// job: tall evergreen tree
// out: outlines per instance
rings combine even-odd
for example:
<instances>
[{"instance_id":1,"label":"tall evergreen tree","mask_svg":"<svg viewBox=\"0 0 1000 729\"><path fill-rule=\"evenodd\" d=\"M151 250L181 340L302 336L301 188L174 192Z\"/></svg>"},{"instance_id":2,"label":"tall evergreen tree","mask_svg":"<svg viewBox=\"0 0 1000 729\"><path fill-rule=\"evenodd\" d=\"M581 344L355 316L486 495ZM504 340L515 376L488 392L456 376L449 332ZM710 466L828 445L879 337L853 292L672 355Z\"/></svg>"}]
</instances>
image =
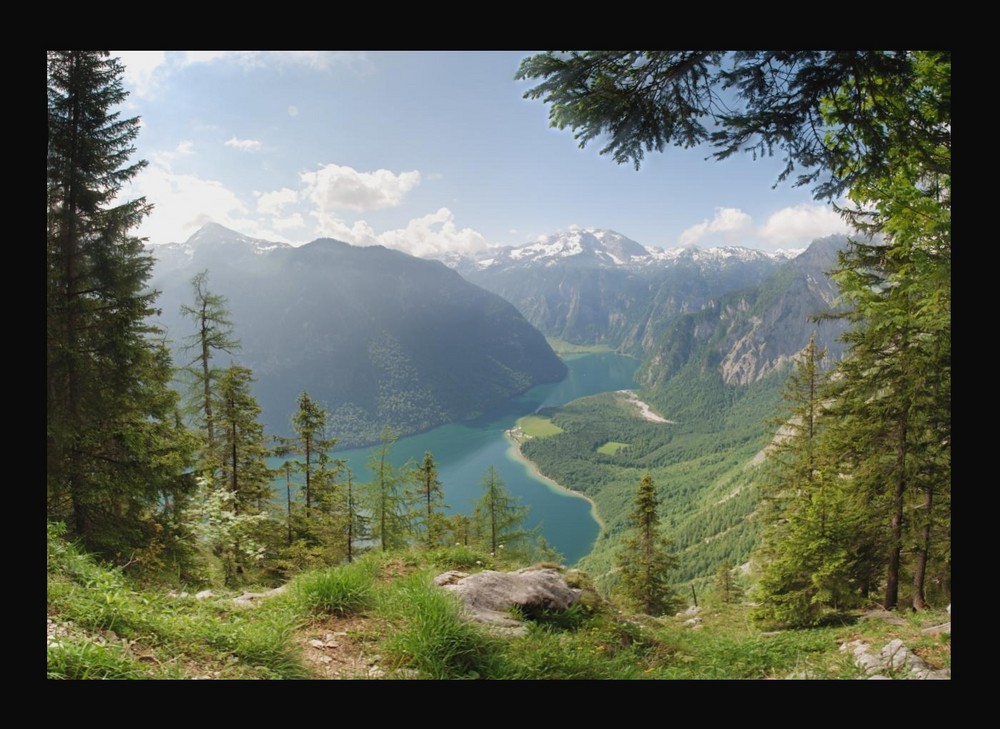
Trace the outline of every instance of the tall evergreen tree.
<instances>
[{"instance_id":1,"label":"tall evergreen tree","mask_svg":"<svg viewBox=\"0 0 1000 729\"><path fill-rule=\"evenodd\" d=\"M481 481L482 495L474 508L473 519L479 538L484 545L489 547L491 554L496 555L499 547L510 550L512 546L527 536L523 526L528 514L528 508L520 504L518 499L509 492L495 467L491 465L484 474Z\"/></svg>"},{"instance_id":2,"label":"tall evergreen tree","mask_svg":"<svg viewBox=\"0 0 1000 729\"><path fill-rule=\"evenodd\" d=\"M47 482L49 518L68 520L75 534L90 548L113 554L146 543L154 532L152 516L172 495L194 485L184 474L190 458L190 444L175 418L177 399L169 387L171 365L161 333L147 322L157 294L146 287L153 264L140 239L130 234L152 207L142 198L117 203L122 188L146 163L129 161L139 129L139 118L122 118L116 109L125 99L122 64L106 52L50 51L47 55Z\"/></svg>"},{"instance_id":3,"label":"tall evergreen tree","mask_svg":"<svg viewBox=\"0 0 1000 729\"><path fill-rule=\"evenodd\" d=\"M437 466L430 452L425 452L423 463L413 473L414 491L414 507L413 521L417 530L422 533L425 547L429 549L440 543L445 531L445 518L441 511L444 507L443 500L444 494L438 477Z\"/></svg>"},{"instance_id":4,"label":"tall evergreen tree","mask_svg":"<svg viewBox=\"0 0 1000 729\"><path fill-rule=\"evenodd\" d=\"M304 390L298 398L298 408L292 416L292 427L295 434L293 438L277 438L282 454L296 454L302 458L295 461L304 479L303 491L305 507L305 515L307 520L312 518L314 505L321 495L333 488L333 479L336 469L329 455L337 441L329 436L327 423L328 415L327 410Z\"/></svg>"},{"instance_id":5,"label":"tall evergreen tree","mask_svg":"<svg viewBox=\"0 0 1000 729\"><path fill-rule=\"evenodd\" d=\"M382 444L373 450L368 462L368 468L373 472L373 478L366 488L367 509L370 514L371 536L379 541L382 551L388 551L406 546L410 533L410 526L407 509L406 496L406 484L390 460L392 446L397 438L388 426L382 430ZM412 472L412 468L403 469L404 473Z\"/></svg>"},{"instance_id":6,"label":"tall evergreen tree","mask_svg":"<svg viewBox=\"0 0 1000 729\"><path fill-rule=\"evenodd\" d=\"M665 614L673 609L676 600L669 581L670 571L676 568L677 562L671 550L671 543L660 531L658 510L659 502L652 476L646 475L640 482L635 498L633 511L629 515L629 530L617 559L622 593L627 602L644 613L653 616Z\"/></svg>"},{"instance_id":7,"label":"tall evergreen tree","mask_svg":"<svg viewBox=\"0 0 1000 729\"><path fill-rule=\"evenodd\" d=\"M765 156L782 153L786 164L779 181L799 167L798 185L816 183L816 198L848 202L839 210L867 239L853 241L835 273L854 325L846 339L850 348L839 369L835 426L825 438L837 478L828 473L820 502L848 491L849 506L863 510L866 528L863 561L881 564L884 607L896 608L907 569L913 569L913 607L924 607L928 579L950 590L950 349L951 53L947 51L711 51L607 51L538 54L523 61L517 77L542 80L525 95L549 102L552 126L574 128L582 145L606 133L609 141L601 151L639 166L646 151L709 142L719 160L742 150ZM859 588L863 594L875 586L870 573ZM820 504L799 502L803 516Z\"/></svg>"},{"instance_id":8,"label":"tall evergreen tree","mask_svg":"<svg viewBox=\"0 0 1000 729\"><path fill-rule=\"evenodd\" d=\"M196 390L206 443L207 453L215 449L215 417L213 412L214 386L219 377L221 370L212 366L213 355L219 352L231 353L240 348L240 342L235 337L227 306L227 298L208 290L208 271L204 270L195 275L191 282L194 297L193 304L181 305L181 314L195 321L198 331L186 338L185 350L195 353L185 370L192 381L192 387Z\"/></svg>"},{"instance_id":9,"label":"tall evergreen tree","mask_svg":"<svg viewBox=\"0 0 1000 729\"><path fill-rule=\"evenodd\" d=\"M219 379L216 409L220 428L218 440L218 469L212 469L220 475L221 486L235 495L234 505L237 512L264 511L273 497L271 483L273 475L267 464L268 451L263 427L259 420L261 409L251 391L253 375L249 368L234 365L224 370Z\"/></svg>"}]
</instances>

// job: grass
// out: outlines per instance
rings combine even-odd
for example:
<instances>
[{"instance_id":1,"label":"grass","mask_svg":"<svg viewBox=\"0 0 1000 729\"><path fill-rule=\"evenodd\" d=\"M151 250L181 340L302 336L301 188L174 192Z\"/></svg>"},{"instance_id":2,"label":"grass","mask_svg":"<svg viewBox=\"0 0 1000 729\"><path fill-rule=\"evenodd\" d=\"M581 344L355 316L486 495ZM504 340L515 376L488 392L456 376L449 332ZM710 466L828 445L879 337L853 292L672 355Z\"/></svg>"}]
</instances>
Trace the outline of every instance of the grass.
<instances>
[{"instance_id":1,"label":"grass","mask_svg":"<svg viewBox=\"0 0 1000 729\"><path fill-rule=\"evenodd\" d=\"M613 441L609 441L597 448L597 453L608 455L616 455L621 449L629 447L630 443L625 443Z\"/></svg>"},{"instance_id":2,"label":"grass","mask_svg":"<svg viewBox=\"0 0 1000 729\"><path fill-rule=\"evenodd\" d=\"M562 428L554 424L550 419L543 416L533 415L528 415L519 419L516 424L526 436L533 437L544 437L558 434L563 432Z\"/></svg>"},{"instance_id":3,"label":"grass","mask_svg":"<svg viewBox=\"0 0 1000 729\"><path fill-rule=\"evenodd\" d=\"M308 610L314 612L325 612L340 616L353 615L364 611L372 604L374 580L377 572L377 563L373 560L369 559L338 567L306 573L297 578L293 584L292 591Z\"/></svg>"},{"instance_id":4,"label":"grass","mask_svg":"<svg viewBox=\"0 0 1000 729\"><path fill-rule=\"evenodd\" d=\"M925 633L923 628L948 621L946 613L855 613L834 624L808 630L762 631L749 620L749 604L706 604L698 614L699 628L684 623L688 616L653 618L628 614L597 596L585 572L567 571L567 581L584 589L589 598L566 613L531 616L527 636L502 638L465 619L455 596L433 585L433 577L448 569L479 570L482 555L466 547L444 547L430 551L368 556L354 564L303 573L282 593L248 609L235 606L229 593L210 600L173 597L137 589L119 570L102 566L59 538L50 538L47 613L52 622L47 651L47 674L50 679L303 679L324 675L306 656L307 637L330 632L350 636L342 640L366 656L377 656L382 677L402 679L763 679L774 678L852 679L865 677L839 645L852 640L868 641L875 651L897 637L934 668L950 668L950 634Z\"/></svg>"},{"instance_id":5,"label":"grass","mask_svg":"<svg viewBox=\"0 0 1000 729\"><path fill-rule=\"evenodd\" d=\"M611 347L605 344L598 344L582 345L574 344L558 338L552 337L547 337L546 339L553 351L560 355L571 354L603 353L615 351Z\"/></svg>"}]
</instances>

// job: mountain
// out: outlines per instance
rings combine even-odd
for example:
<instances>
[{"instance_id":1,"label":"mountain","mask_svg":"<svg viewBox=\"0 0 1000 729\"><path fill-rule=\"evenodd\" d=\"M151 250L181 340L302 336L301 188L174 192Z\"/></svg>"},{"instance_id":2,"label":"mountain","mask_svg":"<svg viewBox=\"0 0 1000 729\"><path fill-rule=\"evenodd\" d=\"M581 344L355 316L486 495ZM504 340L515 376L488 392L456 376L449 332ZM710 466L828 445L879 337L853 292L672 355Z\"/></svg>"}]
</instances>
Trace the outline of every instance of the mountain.
<instances>
[{"instance_id":1,"label":"mountain","mask_svg":"<svg viewBox=\"0 0 1000 729\"><path fill-rule=\"evenodd\" d=\"M576 229L551 235L526 246L493 249L476 258L452 259L448 262L469 280L513 302L527 319L547 335L578 344L603 343L641 357L670 323L686 313L700 310L711 298L759 284L787 260L787 256L734 246L702 250L692 247L668 251L646 247L612 230Z\"/></svg>"},{"instance_id":2,"label":"mountain","mask_svg":"<svg viewBox=\"0 0 1000 729\"><path fill-rule=\"evenodd\" d=\"M205 226L184 244L153 250L158 260L151 283L162 292L158 302L180 366L194 357L180 350L185 337L193 331L192 322L180 316L180 305L190 302L190 279L199 271L208 269L209 291L225 296L242 349L234 359L253 369L256 378L255 393L263 409L263 420L272 432L285 433L299 392L306 390L330 410L333 433L342 446L376 441L384 424L403 434L477 415L536 384L560 380L567 370L543 338L507 301L470 283L440 262L424 260L378 246L361 248L323 238L297 248L249 238L217 225Z\"/></svg>"},{"instance_id":3,"label":"mountain","mask_svg":"<svg viewBox=\"0 0 1000 729\"><path fill-rule=\"evenodd\" d=\"M803 253L783 265L759 285L708 300L700 310L686 314L674 320L658 339L646 348L646 358L637 375L637 382L655 390L687 367L695 367L700 375L715 370L726 385L744 385L758 381L787 363L807 345L811 333L816 332L818 345L825 348L831 360L839 359L845 349L839 338L848 325L842 319L816 319L834 310L838 289L827 273L836 266L838 252L846 246L846 237L830 236L813 242Z\"/></svg>"}]
</instances>

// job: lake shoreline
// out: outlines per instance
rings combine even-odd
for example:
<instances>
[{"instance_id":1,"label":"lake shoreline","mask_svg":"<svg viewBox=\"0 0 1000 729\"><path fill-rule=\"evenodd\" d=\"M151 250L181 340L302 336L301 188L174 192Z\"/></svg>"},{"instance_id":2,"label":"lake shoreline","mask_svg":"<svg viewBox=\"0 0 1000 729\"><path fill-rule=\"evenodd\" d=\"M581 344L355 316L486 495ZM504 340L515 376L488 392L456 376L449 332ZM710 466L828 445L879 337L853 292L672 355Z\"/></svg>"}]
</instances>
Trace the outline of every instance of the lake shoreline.
<instances>
[{"instance_id":1,"label":"lake shoreline","mask_svg":"<svg viewBox=\"0 0 1000 729\"><path fill-rule=\"evenodd\" d=\"M593 499L582 493L569 488L557 482L541 473L537 465L523 454L520 441L513 437L509 431L505 431L505 437L510 445L508 451L512 456L513 460L523 463L528 470L532 477L550 486L554 489L585 500L589 503L591 516L600 528L594 543L607 526L604 522Z\"/></svg>"}]
</instances>

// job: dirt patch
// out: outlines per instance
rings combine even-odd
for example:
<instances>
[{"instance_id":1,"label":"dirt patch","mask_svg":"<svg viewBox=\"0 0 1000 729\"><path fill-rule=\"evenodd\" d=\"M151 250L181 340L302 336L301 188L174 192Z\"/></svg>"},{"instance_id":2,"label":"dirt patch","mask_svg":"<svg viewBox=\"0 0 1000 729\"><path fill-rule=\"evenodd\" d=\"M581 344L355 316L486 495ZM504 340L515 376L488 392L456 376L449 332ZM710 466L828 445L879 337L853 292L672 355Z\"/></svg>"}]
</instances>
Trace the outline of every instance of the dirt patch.
<instances>
[{"instance_id":1,"label":"dirt patch","mask_svg":"<svg viewBox=\"0 0 1000 729\"><path fill-rule=\"evenodd\" d=\"M380 665L381 656L375 653L375 641L373 621L364 617L352 616L345 618L330 617L319 619L299 631L296 640L302 648L304 661L317 679L357 679L382 678L386 673Z\"/></svg>"}]
</instances>

